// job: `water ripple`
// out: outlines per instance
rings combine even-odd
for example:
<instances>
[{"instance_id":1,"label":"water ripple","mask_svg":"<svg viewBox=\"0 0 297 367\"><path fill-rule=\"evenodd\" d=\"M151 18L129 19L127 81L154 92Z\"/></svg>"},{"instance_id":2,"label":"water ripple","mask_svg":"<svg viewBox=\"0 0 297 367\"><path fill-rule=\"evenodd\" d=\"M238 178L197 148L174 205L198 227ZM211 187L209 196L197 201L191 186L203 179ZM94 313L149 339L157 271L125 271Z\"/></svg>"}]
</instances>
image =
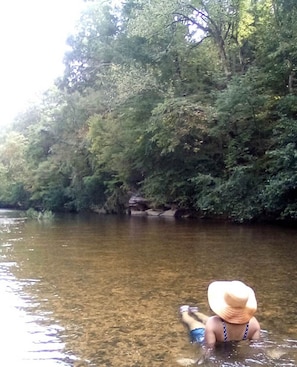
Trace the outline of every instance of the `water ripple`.
<instances>
[{"instance_id":1,"label":"water ripple","mask_svg":"<svg viewBox=\"0 0 297 367\"><path fill-rule=\"evenodd\" d=\"M18 280L10 273L9 269L17 264L13 262L2 262L0 265L0 292L1 296L0 311L0 322L1 326L0 341L1 348L0 365L11 366L26 367L69 366L69 363L65 362L67 358L63 352L64 345L61 341L59 335L63 328L54 323L44 315L35 316L29 311L39 306L36 302L22 292L24 284ZM31 284L39 280L29 279L24 283Z\"/></svg>"}]
</instances>

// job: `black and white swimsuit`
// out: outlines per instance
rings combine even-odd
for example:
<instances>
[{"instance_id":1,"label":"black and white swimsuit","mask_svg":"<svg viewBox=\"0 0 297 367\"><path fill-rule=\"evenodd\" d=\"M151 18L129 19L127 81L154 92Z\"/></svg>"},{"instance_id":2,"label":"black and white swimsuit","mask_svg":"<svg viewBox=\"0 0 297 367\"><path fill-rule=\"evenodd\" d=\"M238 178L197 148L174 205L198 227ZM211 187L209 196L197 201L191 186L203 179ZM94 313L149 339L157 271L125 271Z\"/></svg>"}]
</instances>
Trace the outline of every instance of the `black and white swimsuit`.
<instances>
[{"instance_id":1,"label":"black and white swimsuit","mask_svg":"<svg viewBox=\"0 0 297 367\"><path fill-rule=\"evenodd\" d=\"M228 340L227 331L226 325L224 320L222 319L221 319L223 326L224 342L226 342ZM242 340L246 340L247 338L249 327L249 321L246 325L245 331L243 336Z\"/></svg>"}]
</instances>

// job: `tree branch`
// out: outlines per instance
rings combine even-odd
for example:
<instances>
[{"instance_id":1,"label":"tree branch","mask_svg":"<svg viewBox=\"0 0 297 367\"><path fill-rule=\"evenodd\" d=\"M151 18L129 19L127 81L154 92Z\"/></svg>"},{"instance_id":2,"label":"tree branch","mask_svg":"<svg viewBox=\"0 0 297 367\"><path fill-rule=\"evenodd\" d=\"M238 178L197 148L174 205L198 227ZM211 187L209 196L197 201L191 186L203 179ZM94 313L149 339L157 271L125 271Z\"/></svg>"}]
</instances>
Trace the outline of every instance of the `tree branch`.
<instances>
[{"instance_id":1,"label":"tree branch","mask_svg":"<svg viewBox=\"0 0 297 367\"><path fill-rule=\"evenodd\" d=\"M188 16L185 15L181 13L176 12L174 13L173 14L173 15L180 16L181 18L181 20L185 20L191 22L191 23L196 25L198 28L206 33L211 31L210 29L203 26L198 22L194 20Z\"/></svg>"}]
</instances>

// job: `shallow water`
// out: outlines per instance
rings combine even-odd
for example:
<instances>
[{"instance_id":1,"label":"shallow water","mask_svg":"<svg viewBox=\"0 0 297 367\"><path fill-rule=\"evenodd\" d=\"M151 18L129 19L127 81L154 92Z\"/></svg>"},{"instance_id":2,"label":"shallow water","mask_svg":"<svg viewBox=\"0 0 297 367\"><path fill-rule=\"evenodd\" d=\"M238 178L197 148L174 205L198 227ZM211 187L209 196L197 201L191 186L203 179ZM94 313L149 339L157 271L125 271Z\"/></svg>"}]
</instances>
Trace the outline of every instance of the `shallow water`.
<instances>
[{"instance_id":1,"label":"shallow water","mask_svg":"<svg viewBox=\"0 0 297 367\"><path fill-rule=\"evenodd\" d=\"M155 218L118 217L91 215L85 216L65 215L56 217L51 221L39 221L20 219L21 213L12 211L0 211L0 278L2 334L1 343L3 350L1 365L40 367L55 366L119 366L123 367L170 366L186 365L201 356L201 350L189 343L186 329L179 320L178 309L180 304L198 304L202 312L209 313L206 295L207 285L214 279L242 279L255 289L258 301L257 317L261 324L262 340L251 345L243 343L228 350L219 350L203 365L234 366L296 366L297 359L296 268L296 255L297 251L296 230L266 226L244 226L219 223Z\"/></svg>"}]
</instances>

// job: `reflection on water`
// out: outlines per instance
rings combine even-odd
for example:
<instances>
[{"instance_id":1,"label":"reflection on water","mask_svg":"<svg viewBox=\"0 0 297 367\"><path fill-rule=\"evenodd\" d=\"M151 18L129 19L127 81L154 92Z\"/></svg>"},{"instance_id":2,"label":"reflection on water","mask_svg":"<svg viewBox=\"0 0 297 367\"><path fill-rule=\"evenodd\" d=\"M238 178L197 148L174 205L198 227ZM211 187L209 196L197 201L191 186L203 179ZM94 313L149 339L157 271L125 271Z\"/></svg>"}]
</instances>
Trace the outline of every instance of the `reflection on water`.
<instances>
[{"instance_id":1,"label":"reflection on water","mask_svg":"<svg viewBox=\"0 0 297 367\"><path fill-rule=\"evenodd\" d=\"M17 278L13 275L13 271L19 267L19 263L10 261L14 248L14 244L18 242L22 237L15 237L21 234L21 230L24 220L12 217L13 212L1 210L0 215L0 292L1 297L0 306L0 323L1 327L0 340L1 349L0 362L0 366L38 367L69 366L65 361L69 361L69 357L64 354L64 345L61 341L59 335L64 328L54 323L53 319L48 318L47 314L43 313L38 310L39 303L34 300L34 298L24 292L24 288L33 287L38 280L27 278L25 279ZM6 235L12 233L12 237ZM31 312L34 310L38 312Z\"/></svg>"},{"instance_id":2,"label":"reflection on water","mask_svg":"<svg viewBox=\"0 0 297 367\"><path fill-rule=\"evenodd\" d=\"M7 361L17 359L18 363L10 365L41 367L46 366L119 366L123 367L178 366L193 361L201 355L201 351L189 343L186 329L179 320L178 307L182 303L199 304L200 310L209 313L205 291L210 281L217 279L241 279L256 289L259 307L257 315L263 330L263 339L253 345L242 343L236 348L217 351L205 365L233 366L295 366L297 361L296 270L296 230L269 227L239 226L218 223L166 220L160 218L104 217L92 215L88 216L62 216L50 222L44 222L19 220L18 212L0 212L1 257L0 270L1 317L5 326L1 344L6 346L4 355Z\"/></svg>"},{"instance_id":3,"label":"reflection on water","mask_svg":"<svg viewBox=\"0 0 297 367\"><path fill-rule=\"evenodd\" d=\"M0 339L1 351L0 364L4 366L28 366L32 367L36 366L41 367L63 365L60 362L64 360L63 351L64 347L59 338L58 334L61 330L60 326L49 323L46 317L38 314L34 315L27 311L35 306L31 299L22 294L23 284L10 274L10 268L16 266L16 264L3 261L0 265L0 292L1 296L0 313L0 322L1 328ZM32 284L34 282L27 280L26 285ZM55 361L59 363L55 364Z\"/></svg>"}]
</instances>

